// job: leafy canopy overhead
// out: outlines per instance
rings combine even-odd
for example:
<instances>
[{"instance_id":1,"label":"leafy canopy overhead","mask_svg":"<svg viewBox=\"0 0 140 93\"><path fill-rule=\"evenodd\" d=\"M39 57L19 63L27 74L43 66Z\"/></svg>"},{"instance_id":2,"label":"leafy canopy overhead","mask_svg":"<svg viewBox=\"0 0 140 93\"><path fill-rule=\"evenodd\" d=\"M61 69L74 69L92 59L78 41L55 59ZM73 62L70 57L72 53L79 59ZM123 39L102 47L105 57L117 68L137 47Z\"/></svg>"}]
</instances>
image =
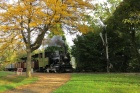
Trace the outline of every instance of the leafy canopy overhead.
<instances>
[{"instance_id":1,"label":"leafy canopy overhead","mask_svg":"<svg viewBox=\"0 0 140 93\"><path fill-rule=\"evenodd\" d=\"M0 13L0 27L1 31L0 33L2 37L1 39L2 43L8 36L8 38L12 38L11 41L12 42L14 41L12 40L17 40L21 42L20 39L23 39L24 42L26 47L28 46L30 47L32 51L36 50L41 44L42 41L46 33L46 32L50 31L51 33L58 34L62 32L62 26L67 25L72 29L75 31L79 30L80 31L84 33L85 33L87 29L83 23L85 21L83 17L87 9L93 8L91 4L89 2L93 0L17 0L19 1L15 2L12 4L4 2L1 2L0 5L1 10ZM34 36L35 40L32 39ZM83 29L81 28L84 27Z\"/></svg>"}]
</instances>

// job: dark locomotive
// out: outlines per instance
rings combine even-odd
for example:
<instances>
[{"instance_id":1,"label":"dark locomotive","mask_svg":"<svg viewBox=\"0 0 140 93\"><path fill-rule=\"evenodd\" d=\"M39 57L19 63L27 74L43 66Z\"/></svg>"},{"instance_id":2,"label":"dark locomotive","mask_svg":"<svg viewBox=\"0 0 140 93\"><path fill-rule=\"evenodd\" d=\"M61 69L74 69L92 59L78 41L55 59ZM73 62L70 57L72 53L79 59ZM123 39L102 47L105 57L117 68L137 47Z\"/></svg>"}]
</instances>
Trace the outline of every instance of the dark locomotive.
<instances>
[{"instance_id":1,"label":"dark locomotive","mask_svg":"<svg viewBox=\"0 0 140 93\"><path fill-rule=\"evenodd\" d=\"M49 58L49 62L48 66L47 64L45 68L47 72L72 72L72 65L70 63L70 55L69 54L65 55L60 51L56 51L52 53L51 54Z\"/></svg>"},{"instance_id":2,"label":"dark locomotive","mask_svg":"<svg viewBox=\"0 0 140 93\"><path fill-rule=\"evenodd\" d=\"M50 43L48 45L47 50L42 53L40 53L32 55L32 59L31 66L33 71L38 72L72 72L72 65L70 63L71 59L70 61L70 56L68 52L67 51L66 45L62 37L63 36L53 36L55 37L51 38ZM20 62L13 63L8 65L6 68L6 70L16 70L18 68L23 68L23 71L26 71L26 63L27 57L23 57Z\"/></svg>"},{"instance_id":3,"label":"dark locomotive","mask_svg":"<svg viewBox=\"0 0 140 93\"><path fill-rule=\"evenodd\" d=\"M44 56L45 58L43 58L43 53L39 53L32 56L31 66L33 70L33 71L38 72L72 72L72 65L70 63L71 59L70 61L70 55L67 53L65 56L62 51L56 51L54 52L45 52L45 56ZM7 65L6 70L12 71L16 71L18 67L19 68L23 68L23 71L26 71L26 60L27 58L25 57L23 58L21 58L21 62L18 62ZM44 61L42 60L44 59Z\"/></svg>"}]
</instances>

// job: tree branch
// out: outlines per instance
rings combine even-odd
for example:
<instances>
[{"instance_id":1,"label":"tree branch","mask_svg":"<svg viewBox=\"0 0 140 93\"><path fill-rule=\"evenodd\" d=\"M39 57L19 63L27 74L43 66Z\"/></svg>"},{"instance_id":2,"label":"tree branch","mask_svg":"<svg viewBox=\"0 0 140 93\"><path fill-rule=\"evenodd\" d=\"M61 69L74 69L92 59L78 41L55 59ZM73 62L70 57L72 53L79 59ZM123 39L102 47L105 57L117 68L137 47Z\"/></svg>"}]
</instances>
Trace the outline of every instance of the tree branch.
<instances>
[{"instance_id":1,"label":"tree branch","mask_svg":"<svg viewBox=\"0 0 140 93\"><path fill-rule=\"evenodd\" d=\"M42 31L41 34L39 34L35 42L33 42L35 43L31 45L31 51L33 51L37 49L41 46L43 38L44 38L46 32L47 32L49 27L47 25L47 28L45 24L43 31L42 29Z\"/></svg>"}]
</instances>

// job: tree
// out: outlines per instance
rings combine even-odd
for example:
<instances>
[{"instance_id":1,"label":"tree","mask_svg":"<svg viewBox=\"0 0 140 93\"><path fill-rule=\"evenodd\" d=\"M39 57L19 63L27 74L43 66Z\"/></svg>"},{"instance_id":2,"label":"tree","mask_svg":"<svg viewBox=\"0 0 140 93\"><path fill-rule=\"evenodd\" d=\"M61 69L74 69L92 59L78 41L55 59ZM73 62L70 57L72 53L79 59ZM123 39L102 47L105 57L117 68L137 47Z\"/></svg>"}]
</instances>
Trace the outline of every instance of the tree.
<instances>
[{"instance_id":1,"label":"tree","mask_svg":"<svg viewBox=\"0 0 140 93\"><path fill-rule=\"evenodd\" d=\"M102 35L101 39L102 38L104 44L102 45L104 45L106 50L105 49L106 53L107 65L107 72L109 72L109 65L110 65L108 53L108 48L107 37L107 33L106 26L108 25L104 24L104 21L111 17L116 8L122 0L117 0L117 3L116 0L107 0L107 2L103 2L99 3L96 4L96 10L94 10L93 15L93 17L88 16L84 17L87 19L88 23L89 24L91 29L90 30L90 31L95 32L99 32L103 31L102 32L101 36Z\"/></svg>"},{"instance_id":2,"label":"tree","mask_svg":"<svg viewBox=\"0 0 140 93\"><path fill-rule=\"evenodd\" d=\"M106 63L104 62L105 58L104 54L105 54L104 48L103 48L102 44L102 40L100 39L99 32L89 32L89 33L81 35L82 36L76 36L78 37L74 40L74 44L76 45L72 46L72 54L75 58L76 56L77 69L79 70L94 71L102 72L105 71Z\"/></svg>"},{"instance_id":3,"label":"tree","mask_svg":"<svg viewBox=\"0 0 140 93\"><path fill-rule=\"evenodd\" d=\"M98 8L96 12L97 16L101 16L101 18L107 26L108 39L109 45L109 50L110 62L114 65L112 70L115 71L122 71L124 72L129 71L134 69L138 71L139 69L138 56L136 56L140 53L138 53L139 47L139 16L138 18L139 12L139 1L133 0L125 0L117 7L112 7L114 8L111 12L107 11L101 11L104 10L110 10L109 8L107 9L100 6L98 12ZM131 25L131 21L132 21L135 23L135 26L131 28L135 29L135 34L130 31L130 23ZM93 31L98 31L100 30L96 29L95 28L96 23L93 23L94 21L92 23L91 19L89 19L89 23L93 26L94 30ZM137 15L137 18L134 20L133 16L132 18L131 18L131 15ZM127 22L125 23L124 24L124 19L127 19ZM107 0L113 2L116 0ZM113 5L117 5L119 4L117 1L117 4L111 4ZM77 45L75 45L74 48L76 50ZM80 52L73 52L78 54ZM129 19L132 19L133 18L130 22ZM108 12L109 13L109 17L108 14ZM94 44L96 42L95 40ZM115 11L113 10L116 9ZM132 38L133 36L133 40ZM128 23L129 22L129 25ZM132 69L129 69L130 68Z\"/></svg>"},{"instance_id":4,"label":"tree","mask_svg":"<svg viewBox=\"0 0 140 93\"><path fill-rule=\"evenodd\" d=\"M31 53L35 50L39 48L45 35L47 32L56 33L60 33L61 31L61 29L60 29L64 24L70 26L74 31L78 31L79 27L84 24L80 24L85 20L83 20L83 16L86 10L90 8L92 8L92 6L90 3L91 0L18 0L18 1L13 3L13 4L2 2L0 6L1 7L0 18L1 21L0 22L1 23L0 27L3 33L7 33L10 37L13 33L14 34L12 37L13 39L11 40L18 39L22 39L21 42L24 42L24 46L26 47L27 57L27 66L26 75L27 77L31 77ZM82 28L81 32L85 32L84 28L83 30ZM2 37L6 37L5 35Z\"/></svg>"},{"instance_id":5,"label":"tree","mask_svg":"<svg viewBox=\"0 0 140 93\"><path fill-rule=\"evenodd\" d=\"M116 9L116 10L113 14L106 22L106 23L108 26L107 30L110 32L112 31L113 33L117 35L117 37L112 37L110 34L111 38L110 40L115 38L119 40L115 42L118 42L118 45L122 46L120 48L118 47L117 51L113 50L116 52L118 51L118 53L121 54L123 58L125 56L126 58L124 58L126 62L126 60L127 58L127 63L131 69L131 70L135 69L135 71L139 71L140 57L139 52L139 34L139 17L140 5L139 7L140 1L134 0L124 0L124 1L120 3L120 4ZM132 18L132 15L136 15L135 17L133 16ZM122 42L120 45L119 42ZM111 46L113 45L112 43Z\"/></svg>"},{"instance_id":6,"label":"tree","mask_svg":"<svg viewBox=\"0 0 140 93\"><path fill-rule=\"evenodd\" d=\"M95 24L97 25L98 24L98 20L96 20L100 18L103 22L104 21L111 17L116 9L117 6L119 6L120 2L124 1L122 0L108 0L101 2L98 0L97 1L95 4L95 8L92 13L91 16L92 14L91 20L87 20L90 22L90 25Z\"/></svg>"},{"instance_id":7,"label":"tree","mask_svg":"<svg viewBox=\"0 0 140 93\"><path fill-rule=\"evenodd\" d=\"M20 57L22 53L25 52L24 49L23 45L22 47L23 43L21 42L19 42L21 41L17 39L17 38L13 40L13 39L15 35L10 33L6 33L0 32L1 35L0 40L0 63L3 64L4 67L4 63L6 65L10 63L16 62L20 60L19 57L19 55Z\"/></svg>"}]
</instances>

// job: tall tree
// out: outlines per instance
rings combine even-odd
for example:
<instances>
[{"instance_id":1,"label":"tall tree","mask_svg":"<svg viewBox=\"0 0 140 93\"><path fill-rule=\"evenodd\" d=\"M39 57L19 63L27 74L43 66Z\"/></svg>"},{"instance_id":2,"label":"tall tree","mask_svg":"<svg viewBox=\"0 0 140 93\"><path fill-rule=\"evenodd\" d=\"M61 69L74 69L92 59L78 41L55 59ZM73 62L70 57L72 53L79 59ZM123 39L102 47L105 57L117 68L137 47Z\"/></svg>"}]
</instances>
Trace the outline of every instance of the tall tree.
<instances>
[{"instance_id":1,"label":"tall tree","mask_svg":"<svg viewBox=\"0 0 140 93\"><path fill-rule=\"evenodd\" d=\"M114 41L118 42L118 45L116 42L118 49L117 49L114 50L114 54L118 52L119 55L120 53L120 57L124 57L125 55L125 62L127 59L127 64L129 65L131 69L134 69L138 71L139 67L140 58L139 51L139 41L138 37L139 31L139 17L140 5L139 7L140 1L136 0L123 0L120 4L116 9L116 10L113 14L106 22L107 26L108 24L107 31L112 32L114 32L111 34L113 34L117 37L113 37L109 32L110 36L110 38L109 40L113 42ZM114 44L114 46L116 46L115 43L111 44L109 45L112 46ZM122 42L120 45L119 42ZM114 39L116 38L116 40ZM136 16L133 16L134 15Z\"/></svg>"},{"instance_id":2,"label":"tall tree","mask_svg":"<svg viewBox=\"0 0 140 93\"><path fill-rule=\"evenodd\" d=\"M76 36L78 37L74 40L74 44L76 45L72 46L72 54L75 58L76 57L77 70L82 70L93 71L97 71L101 72L105 71L106 63L103 61L105 60L104 53L104 49L102 45L102 41L99 36L99 32L91 32L84 34L80 36Z\"/></svg>"},{"instance_id":3,"label":"tall tree","mask_svg":"<svg viewBox=\"0 0 140 93\"><path fill-rule=\"evenodd\" d=\"M18 1L11 4L9 3L2 2L0 6L1 7L0 18L1 21L0 22L1 23L0 28L3 33L8 33L10 37L12 33L13 35L14 33L13 40L16 39L21 38L25 45L27 54L27 66L26 75L27 77L31 77L31 53L35 50L39 48L46 33L49 32L59 33L60 30L58 29L63 25L65 24L69 26L75 30L76 31L78 31L79 27L82 27L81 24L84 20L83 21L83 16L86 10L90 8L92 8L92 6L90 3L91 0L18 0ZM84 27L81 31L81 32L85 32L86 29ZM56 28L55 30L53 29ZM7 36L2 36L5 37Z\"/></svg>"}]
</instances>

